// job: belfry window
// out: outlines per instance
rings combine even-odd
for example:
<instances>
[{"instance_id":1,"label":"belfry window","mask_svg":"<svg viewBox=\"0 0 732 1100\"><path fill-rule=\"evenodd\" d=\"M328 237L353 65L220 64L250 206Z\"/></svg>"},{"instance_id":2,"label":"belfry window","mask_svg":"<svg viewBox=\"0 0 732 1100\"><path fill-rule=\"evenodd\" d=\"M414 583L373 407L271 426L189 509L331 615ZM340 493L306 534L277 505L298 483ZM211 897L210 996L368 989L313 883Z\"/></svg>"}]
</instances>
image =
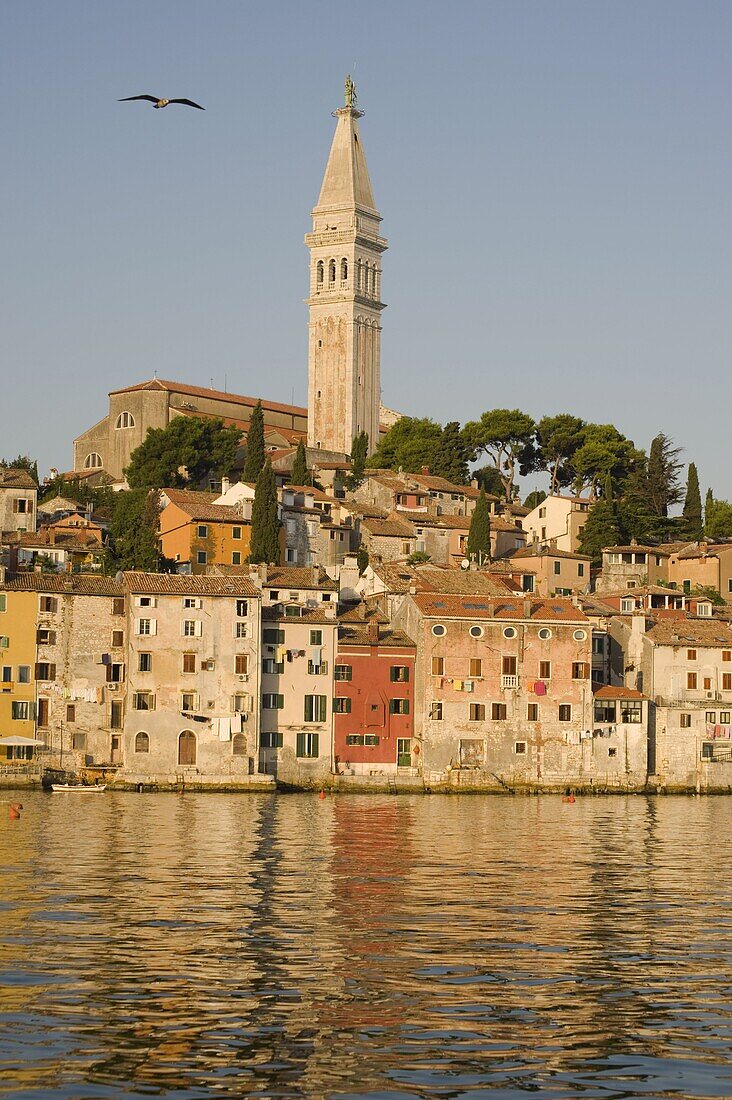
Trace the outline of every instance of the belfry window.
<instances>
[{"instance_id":1,"label":"belfry window","mask_svg":"<svg viewBox=\"0 0 732 1100\"><path fill-rule=\"evenodd\" d=\"M356 272L356 290L360 290L362 281L362 262L360 259L357 261Z\"/></svg>"},{"instance_id":2,"label":"belfry window","mask_svg":"<svg viewBox=\"0 0 732 1100\"><path fill-rule=\"evenodd\" d=\"M341 259L341 281L343 282L347 281L348 275L348 263L346 258Z\"/></svg>"},{"instance_id":3,"label":"belfry window","mask_svg":"<svg viewBox=\"0 0 732 1100\"><path fill-rule=\"evenodd\" d=\"M324 281L324 265L322 260L317 262L316 277L316 282L318 287L321 288Z\"/></svg>"},{"instance_id":4,"label":"belfry window","mask_svg":"<svg viewBox=\"0 0 732 1100\"><path fill-rule=\"evenodd\" d=\"M329 283L335 283L336 275L336 264L334 259L329 262Z\"/></svg>"}]
</instances>

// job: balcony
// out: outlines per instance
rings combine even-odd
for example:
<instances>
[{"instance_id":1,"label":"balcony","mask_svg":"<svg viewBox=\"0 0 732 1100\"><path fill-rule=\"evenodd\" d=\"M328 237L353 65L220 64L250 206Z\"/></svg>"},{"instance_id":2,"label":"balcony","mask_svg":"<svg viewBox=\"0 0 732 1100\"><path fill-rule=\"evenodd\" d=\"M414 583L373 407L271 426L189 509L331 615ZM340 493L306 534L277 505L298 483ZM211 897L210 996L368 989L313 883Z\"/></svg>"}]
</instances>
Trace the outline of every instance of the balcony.
<instances>
[{"instance_id":1,"label":"balcony","mask_svg":"<svg viewBox=\"0 0 732 1100\"><path fill-rule=\"evenodd\" d=\"M515 674L511 675L501 675L501 690L514 690L519 688L519 676Z\"/></svg>"}]
</instances>

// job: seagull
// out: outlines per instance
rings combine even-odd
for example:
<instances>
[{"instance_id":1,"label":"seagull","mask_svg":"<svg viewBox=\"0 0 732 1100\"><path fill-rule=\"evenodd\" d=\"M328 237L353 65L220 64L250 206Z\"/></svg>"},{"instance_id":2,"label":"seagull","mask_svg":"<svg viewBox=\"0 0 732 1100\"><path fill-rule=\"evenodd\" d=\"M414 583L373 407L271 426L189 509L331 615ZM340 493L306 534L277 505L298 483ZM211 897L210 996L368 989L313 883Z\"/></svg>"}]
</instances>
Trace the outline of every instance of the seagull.
<instances>
[{"instance_id":1,"label":"seagull","mask_svg":"<svg viewBox=\"0 0 732 1100\"><path fill-rule=\"evenodd\" d=\"M117 101L122 102L137 100L144 100L153 103L155 109L160 109L172 104L180 104L187 105L196 109L205 110L202 106L189 99L183 98L172 99L160 98L150 95L136 95L138 96L126 97Z\"/></svg>"}]
</instances>

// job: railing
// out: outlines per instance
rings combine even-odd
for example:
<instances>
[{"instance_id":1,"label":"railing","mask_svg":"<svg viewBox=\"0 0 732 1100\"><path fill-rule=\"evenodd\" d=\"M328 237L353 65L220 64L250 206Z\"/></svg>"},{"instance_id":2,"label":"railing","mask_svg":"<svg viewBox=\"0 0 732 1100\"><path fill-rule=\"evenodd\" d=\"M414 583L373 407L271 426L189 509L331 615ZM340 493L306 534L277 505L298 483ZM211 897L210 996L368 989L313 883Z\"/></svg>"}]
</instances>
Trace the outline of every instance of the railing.
<instances>
[{"instance_id":1,"label":"railing","mask_svg":"<svg viewBox=\"0 0 732 1100\"><path fill-rule=\"evenodd\" d=\"M501 675L501 689L516 689L519 685L519 676L514 674L515 675Z\"/></svg>"}]
</instances>

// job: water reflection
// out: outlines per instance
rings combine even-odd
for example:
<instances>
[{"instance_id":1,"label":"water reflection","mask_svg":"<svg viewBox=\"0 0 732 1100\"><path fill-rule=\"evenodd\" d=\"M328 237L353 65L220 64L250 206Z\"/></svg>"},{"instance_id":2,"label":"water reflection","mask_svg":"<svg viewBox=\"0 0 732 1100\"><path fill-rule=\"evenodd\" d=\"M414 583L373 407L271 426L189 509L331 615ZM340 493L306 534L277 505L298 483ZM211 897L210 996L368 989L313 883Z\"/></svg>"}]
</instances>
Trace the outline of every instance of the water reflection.
<instances>
[{"instance_id":1,"label":"water reflection","mask_svg":"<svg viewBox=\"0 0 732 1100\"><path fill-rule=\"evenodd\" d=\"M558 799L219 796L111 794L85 802L39 794L27 798L22 820L0 825L0 982L2 989L0 1094L40 1097L172 1096L319 1097L513 1097L531 1093L555 1097L699 1097L732 1095L731 1051L729 874L724 859L727 799L584 799L566 806Z\"/></svg>"}]
</instances>

